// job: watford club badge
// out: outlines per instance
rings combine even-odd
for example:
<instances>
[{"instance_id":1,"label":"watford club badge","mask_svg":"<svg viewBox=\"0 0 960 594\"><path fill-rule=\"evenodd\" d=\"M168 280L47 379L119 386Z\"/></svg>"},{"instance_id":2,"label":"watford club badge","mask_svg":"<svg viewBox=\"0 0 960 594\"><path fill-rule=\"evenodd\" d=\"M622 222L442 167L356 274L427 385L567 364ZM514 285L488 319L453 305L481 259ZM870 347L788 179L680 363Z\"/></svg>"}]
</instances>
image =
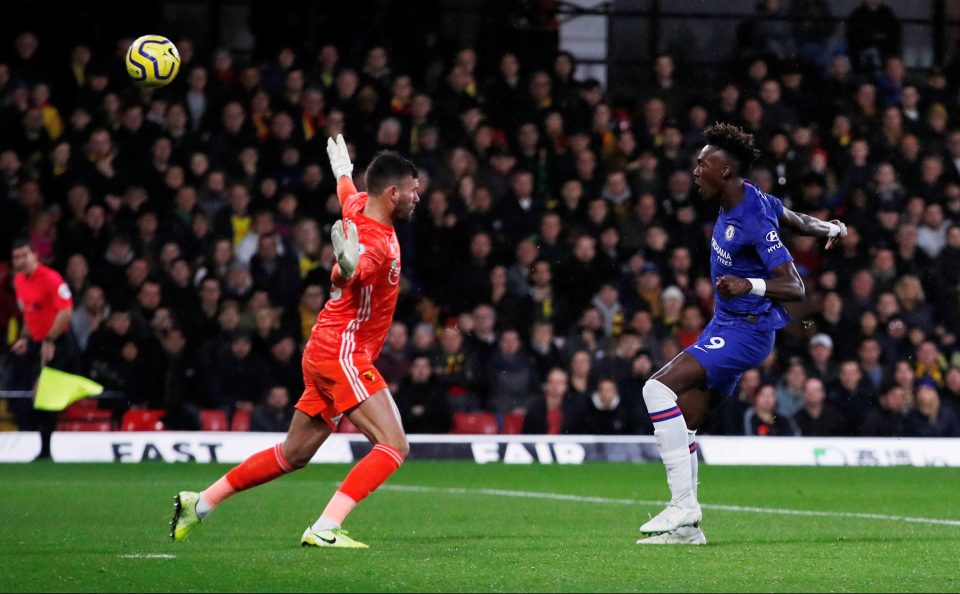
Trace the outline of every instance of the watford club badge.
<instances>
[{"instance_id":1,"label":"watford club badge","mask_svg":"<svg viewBox=\"0 0 960 594\"><path fill-rule=\"evenodd\" d=\"M376 378L376 373L371 370L367 370L361 373L362 377L369 382L373 382Z\"/></svg>"}]
</instances>

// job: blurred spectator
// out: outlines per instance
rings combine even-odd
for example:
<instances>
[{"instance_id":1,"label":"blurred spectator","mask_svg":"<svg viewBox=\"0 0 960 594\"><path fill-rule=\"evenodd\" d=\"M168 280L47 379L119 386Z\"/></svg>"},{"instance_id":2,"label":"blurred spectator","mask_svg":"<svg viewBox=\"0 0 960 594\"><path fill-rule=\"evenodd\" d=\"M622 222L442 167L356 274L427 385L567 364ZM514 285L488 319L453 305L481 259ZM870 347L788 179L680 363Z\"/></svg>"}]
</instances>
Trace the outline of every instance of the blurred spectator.
<instances>
[{"instance_id":1,"label":"blurred spectator","mask_svg":"<svg viewBox=\"0 0 960 594\"><path fill-rule=\"evenodd\" d=\"M860 434L866 436L891 437L908 437L914 435L909 415L910 409L909 405L905 400L903 388L896 385L888 385L882 393L879 399L879 407L874 408L869 411L863 423Z\"/></svg>"},{"instance_id":2,"label":"blurred spectator","mask_svg":"<svg viewBox=\"0 0 960 594\"><path fill-rule=\"evenodd\" d=\"M674 333L677 339L679 347L683 349L693 345L702 332L705 326L705 321L701 310L699 306L691 304L684 307L682 311L679 323L674 329Z\"/></svg>"},{"instance_id":3,"label":"blurred spectator","mask_svg":"<svg viewBox=\"0 0 960 594\"><path fill-rule=\"evenodd\" d=\"M386 340L375 365L391 388L395 393L400 382L407 376L412 361L409 343L409 335L407 327L401 322L394 321L388 331Z\"/></svg>"},{"instance_id":4,"label":"blurred spectator","mask_svg":"<svg viewBox=\"0 0 960 594\"><path fill-rule=\"evenodd\" d=\"M429 359L424 356L418 356L413 358L410 364L409 373L401 382L396 392L396 401L401 414L405 430L411 433L447 433L451 426L451 417L447 398L435 380Z\"/></svg>"},{"instance_id":5,"label":"blurred spectator","mask_svg":"<svg viewBox=\"0 0 960 594\"><path fill-rule=\"evenodd\" d=\"M751 30L755 55L768 56L781 60L793 57L796 53L796 44L793 32L793 27L789 20L784 18L786 11L779 0L762 0L756 4Z\"/></svg>"},{"instance_id":6,"label":"blurred spectator","mask_svg":"<svg viewBox=\"0 0 960 594\"><path fill-rule=\"evenodd\" d=\"M609 278L611 270L605 268L599 259L596 250L596 240L589 236L584 235L577 239L572 253L563 264L558 272L559 276L555 281L557 287L569 302L570 308L574 311L582 311L589 303L603 282Z\"/></svg>"},{"instance_id":7,"label":"blurred spectator","mask_svg":"<svg viewBox=\"0 0 960 594\"><path fill-rule=\"evenodd\" d=\"M901 53L901 26L892 9L881 0L864 0L850 15L847 20L847 36L851 57L858 71L870 75L880 68L888 57Z\"/></svg>"},{"instance_id":8,"label":"blurred spectator","mask_svg":"<svg viewBox=\"0 0 960 594\"><path fill-rule=\"evenodd\" d=\"M264 363L252 350L252 342L250 334L244 331L237 331L231 336L228 348L216 358L215 367L207 370L207 388L210 394L210 400L216 407L224 409L230 416L236 408L244 408L250 410L259 402L265 392L267 377Z\"/></svg>"},{"instance_id":9,"label":"blurred spectator","mask_svg":"<svg viewBox=\"0 0 960 594\"><path fill-rule=\"evenodd\" d=\"M567 396L568 384L567 373L559 368L553 368L548 372L542 395L532 398L526 408L523 429L524 434L549 434L554 435L568 432L568 426L572 421L572 412L573 404Z\"/></svg>"},{"instance_id":10,"label":"blurred spectator","mask_svg":"<svg viewBox=\"0 0 960 594\"><path fill-rule=\"evenodd\" d=\"M74 310L70 323L70 328L81 351L86 351L91 334L96 331L107 316L108 310L103 289L92 284L81 294L80 307Z\"/></svg>"},{"instance_id":11,"label":"blurred spectator","mask_svg":"<svg viewBox=\"0 0 960 594\"><path fill-rule=\"evenodd\" d=\"M833 349L834 345L833 341L829 335L824 333L820 333L813 336L810 340L808 349L808 353L811 361L810 372L811 376L819 379L825 385L831 384L837 379L839 371L839 367L833 359Z\"/></svg>"},{"instance_id":12,"label":"blurred spectator","mask_svg":"<svg viewBox=\"0 0 960 594\"><path fill-rule=\"evenodd\" d=\"M547 381L547 375L550 370L556 368L562 368L563 362L561 352L557 345L557 341L554 335L553 325L548 322L534 322L533 329L529 345L530 352L533 358L540 383Z\"/></svg>"},{"instance_id":13,"label":"blurred spectator","mask_svg":"<svg viewBox=\"0 0 960 594\"><path fill-rule=\"evenodd\" d=\"M940 394L942 398L943 404L951 406L955 411L960 409L960 367L953 366L948 370L943 388Z\"/></svg>"},{"instance_id":14,"label":"blurred spectator","mask_svg":"<svg viewBox=\"0 0 960 594\"><path fill-rule=\"evenodd\" d=\"M740 378L740 382L735 393L720 403L713 415L707 419L706 425L701 431L718 435L743 435L743 418L753 401L757 391L762 384L760 373L757 369L747 369Z\"/></svg>"},{"instance_id":15,"label":"blurred spectator","mask_svg":"<svg viewBox=\"0 0 960 594\"><path fill-rule=\"evenodd\" d=\"M589 398L590 395L595 388L595 379L592 370L592 359L589 352L584 350L577 350L571 357L569 363L569 387L570 399L576 402L582 402Z\"/></svg>"},{"instance_id":16,"label":"blurred spectator","mask_svg":"<svg viewBox=\"0 0 960 594\"><path fill-rule=\"evenodd\" d=\"M283 386L289 394L294 395L298 398L304 391L304 380L296 345L294 338L279 331L274 330L268 337L267 342L269 349L266 355L266 367L270 383L276 386Z\"/></svg>"},{"instance_id":17,"label":"blurred spectator","mask_svg":"<svg viewBox=\"0 0 960 594\"><path fill-rule=\"evenodd\" d=\"M442 331L439 347L432 357L433 377L442 394L446 397L449 408L455 412L475 412L480 409L483 384L477 366L475 357L467 348L461 331L455 327L449 327Z\"/></svg>"},{"instance_id":18,"label":"blurred spectator","mask_svg":"<svg viewBox=\"0 0 960 594\"><path fill-rule=\"evenodd\" d=\"M935 386L930 382L924 382L918 387L916 395L916 406L911 415L912 427L912 432L918 436L925 437L955 437L960 436L960 420L952 406L942 402Z\"/></svg>"},{"instance_id":19,"label":"blurred spectator","mask_svg":"<svg viewBox=\"0 0 960 594\"><path fill-rule=\"evenodd\" d=\"M259 432L274 432L283 433L289 429L293 416L293 408L290 403L290 395L286 387L277 385L270 388L263 402L257 405L253 410L250 417L250 431Z\"/></svg>"},{"instance_id":20,"label":"blurred spectator","mask_svg":"<svg viewBox=\"0 0 960 594\"><path fill-rule=\"evenodd\" d=\"M576 434L591 434L606 435L629 434L634 432L631 412L619 393L617 384L613 379L603 378L598 382L597 389L589 400L581 403L581 408L577 410L569 426L569 432Z\"/></svg>"},{"instance_id":21,"label":"blurred spectator","mask_svg":"<svg viewBox=\"0 0 960 594\"><path fill-rule=\"evenodd\" d=\"M791 416L775 414L777 400L776 389L770 385L764 385L759 388L755 395L753 404L746 412L743 417L743 435L756 436L792 436L800 434Z\"/></svg>"},{"instance_id":22,"label":"blurred spectator","mask_svg":"<svg viewBox=\"0 0 960 594\"><path fill-rule=\"evenodd\" d=\"M823 381L816 377L810 377L804 383L802 408L793 416L800 435L807 436L832 436L845 435L847 431L847 423L840 413L831 405L825 402L826 395Z\"/></svg>"},{"instance_id":23,"label":"blurred spectator","mask_svg":"<svg viewBox=\"0 0 960 594\"><path fill-rule=\"evenodd\" d=\"M865 377L869 382L873 386L874 390L880 387L884 381L884 369L881 363L882 348L879 341L876 337L869 335L861 342L858 355L860 367Z\"/></svg>"},{"instance_id":24,"label":"blurred spectator","mask_svg":"<svg viewBox=\"0 0 960 594\"><path fill-rule=\"evenodd\" d=\"M776 388L777 413L782 416L791 417L802 407L804 399L803 392L805 383L808 377L806 369L802 362L798 360L791 362Z\"/></svg>"},{"instance_id":25,"label":"blurred spectator","mask_svg":"<svg viewBox=\"0 0 960 594\"><path fill-rule=\"evenodd\" d=\"M601 286L600 291L596 294L590 304L596 308L602 317L604 334L608 336L613 336L621 332L624 322L624 313L623 308L619 301L619 291L614 285L606 283Z\"/></svg>"},{"instance_id":26,"label":"blurred spectator","mask_svg":"<svg viewBox=\"0 0 960 594\"><path fill-rule=\"evenodd\" d=\"M917 244L929 258L936 258L947 243L947 230L950 226L950 222L945 219L942 206L935 202L926 205L922 223L917 232Z\"/></svg>"},{"instance_id":27,"label":"blurred spectator","mask_svg":"<svg viewBox=\"0 0 960 594\"><path fill-rule=\"evenodd\" d=\"M508 329L501 333L497 351L491 360L488 383L488 407L501 416L515 412L522 412L531 396L537 391L538 381L536 370L528 355L523 349L519 334L515 329Z\"/></svg>"},{"instance_id":28,"label":"blurred spectator","mask_svg":"<svg viewBox=\"0 0 960 594\"><path fill-rule=\"evenodd\" d=\"M630 375L634 360L641 350L642 344L639 336L633 330L626 330L615 340L616 347L614 351L602 353L602 357L596 362L596 371L598 376L612 378L616 383Z\"/></svg>"},{"instance_id":29,"label":"blurred spectator","mask_svg":"<svg viewBox=\"0 0 960 594\"><path fill-rule=\"evenodd\" d=\"M924 340L917 347L916 354L915 375L918 379L931 381L938 387L942 385L947 369L947 364L945 358L939 351L935 343L931 340Z\"/></svg>"}]
</instances>

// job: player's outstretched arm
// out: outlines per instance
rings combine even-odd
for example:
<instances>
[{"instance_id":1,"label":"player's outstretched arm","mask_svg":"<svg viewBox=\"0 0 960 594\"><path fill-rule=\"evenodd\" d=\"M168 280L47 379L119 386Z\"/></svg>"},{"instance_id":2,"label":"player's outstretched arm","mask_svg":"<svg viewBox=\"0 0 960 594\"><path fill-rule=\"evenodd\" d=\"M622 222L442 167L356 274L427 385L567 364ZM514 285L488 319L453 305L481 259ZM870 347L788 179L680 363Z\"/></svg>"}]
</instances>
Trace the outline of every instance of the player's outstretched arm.
<instances>
[{"instance_id":1,"label":"player's outstretched arm","mask_svg":"<svg viewBox=\"0 0 960 594\"><path fill-rule=\"evenodd\" d=\"M792 260L783 263L771 270L772 278L766 280L754 279L746 279L728 275L721 276L716 279L717 292L726 299L751 294L762 296L779 301L799 301L804 299L806 289Z\"/></svg>"},{"instance_id":2,"label":"player's outstretched arm","mask_svg":"<svg viewBox=\"0 0 960 594\"><path fill-rule=\"evenodd\" d=\"M825 248L829 249L839 242L847 233L846 225L839 220L824 221L803 213L798 213L784 207L780 220L786 226L803 235L828 238Z\"/></svg>"},{"instance_id":3,"label":"player's outstretched arm","mask_svg":"<svg viewBox=\"0 0 960 594\"><path fill-rule=\"evenodd\" d=\"M346 199L357 192L356 188L352 180L353 165L350 158L347 146L342 134L338 134L336 139L328 138L327 147L327 151L330 161L332 170L337 180L337 191L339 200L342 205Z\"/></svg>"}]
</instances>

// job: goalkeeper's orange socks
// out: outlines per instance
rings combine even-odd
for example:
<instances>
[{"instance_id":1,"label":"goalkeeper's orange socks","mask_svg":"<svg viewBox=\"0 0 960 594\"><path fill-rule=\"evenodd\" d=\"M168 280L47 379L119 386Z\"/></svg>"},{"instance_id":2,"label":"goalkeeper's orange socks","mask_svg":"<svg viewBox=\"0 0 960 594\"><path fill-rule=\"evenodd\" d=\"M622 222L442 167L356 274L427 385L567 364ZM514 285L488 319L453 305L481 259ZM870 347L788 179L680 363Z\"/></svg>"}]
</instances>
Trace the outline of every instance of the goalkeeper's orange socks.
<instances>
[{"instance_id":1,"label":"goalkeeper's orange socks","mask_svg":"<svg viewBox=\"0 0 960 594\"><path fill-rule=\"evenodd\" d=\"M380 486L397 470L404 460L403 453L388 444L377 444L350 472L324 510L321 516L313 525L314 530L327 530L339 527L357 504Z\"/></svg>"},{"instance_id":2,"label":"goalkeeper's orange socks","mask_svg":"<svg viewBox=\"0 0 960 594\"><path fill-rule=\"evenodd\" d=\"M403 462L404 458L400 451L388 444L377 444L351 471L328 504L320 518L314 525L314 529L328 529L338 527L357 504L375 490L393 474ZM292 467L284 456L280 443L274 447L254 454L202 492L197 507L197 514L202 519L223 501L238 492L252 488L275 479L292 471Z\"/></svg>"},{"instance_id":3,"label":"goalkeeper's orange socks","mask_svg":"<svg viewBox=\"0 0 960 594\"><path fill-rule=\"evenodd\" d=\"M292 471L292 467L286 459L282 450L282 444L278 443L273 447L250 456L242 463L231 470L225 475L201 493L197 508L198 516L202 519L223 501L234 494L257 486L275 479Z\"/></svg>"}]
</instances>

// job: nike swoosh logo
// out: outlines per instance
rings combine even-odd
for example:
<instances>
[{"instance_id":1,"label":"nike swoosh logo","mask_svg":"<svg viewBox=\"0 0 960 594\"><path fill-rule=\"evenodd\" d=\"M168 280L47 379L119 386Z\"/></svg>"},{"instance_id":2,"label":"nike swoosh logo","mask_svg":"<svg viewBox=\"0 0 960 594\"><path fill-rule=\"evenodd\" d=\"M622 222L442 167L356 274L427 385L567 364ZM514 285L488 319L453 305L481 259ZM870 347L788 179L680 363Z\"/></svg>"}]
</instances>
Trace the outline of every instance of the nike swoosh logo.
<instances>
[{"instance_id":1,"label":"nike swoosh logo","mask_svg":"<svg viewBox=\"0 0 960 594\"><path fill-rule=\"evenodd\" d=\"M318 536L319 539L329 544L333 544L336 542L336 538L331 539L327 539L321 536Z\"/></svg>"}]
</instances>

